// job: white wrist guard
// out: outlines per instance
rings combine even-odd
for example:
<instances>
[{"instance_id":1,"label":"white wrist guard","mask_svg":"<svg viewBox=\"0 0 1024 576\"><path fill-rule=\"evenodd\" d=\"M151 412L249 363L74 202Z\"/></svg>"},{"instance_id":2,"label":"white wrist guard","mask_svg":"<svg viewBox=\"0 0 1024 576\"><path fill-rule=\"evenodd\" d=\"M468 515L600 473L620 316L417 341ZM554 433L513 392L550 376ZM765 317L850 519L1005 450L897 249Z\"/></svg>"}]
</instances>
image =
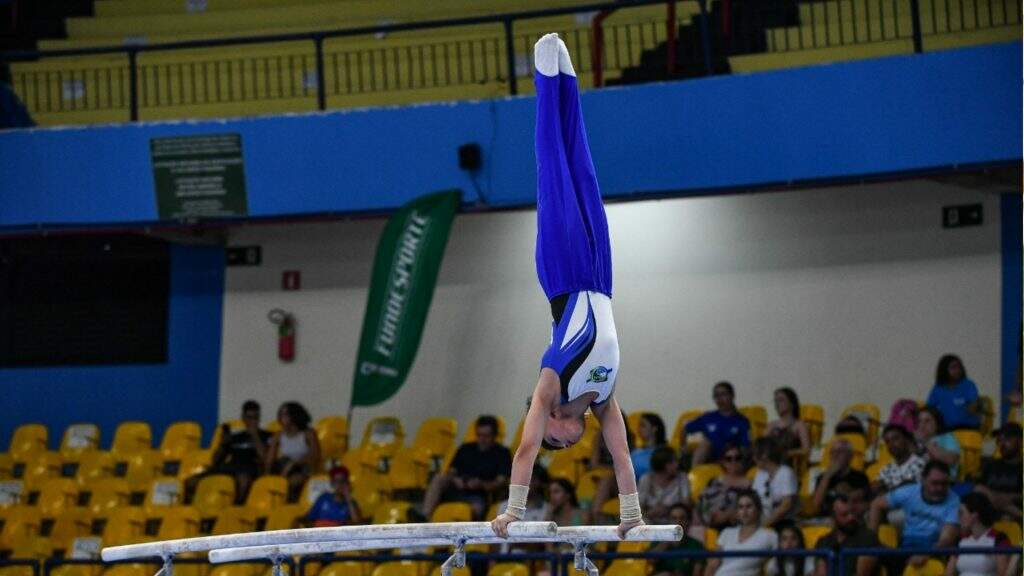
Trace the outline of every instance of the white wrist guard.
<instances>
[{"instance_id":1,"label":"white wrist guard","mask_svg":"<svg viewBox=\"0 0 1024 576\"><path fill-rule=\"evenodd\" d=\"M642 516L639 501L638 493L630 494L619 494L620 517L620 521L624 523L629 522L637 522L641 520Z\"/></svg>"},{"instance_id":2,"label":"white wrist guard","mask_svg":"<svg viewBox=\"0 0 1024 576\"><path fill-rule=\"evenodd\" d=\"M506 508L505 513L519 520L523 520L526 510L529 486L524 486L511 484L509 487L509 496Z\"/></svg>"}]
</instances>

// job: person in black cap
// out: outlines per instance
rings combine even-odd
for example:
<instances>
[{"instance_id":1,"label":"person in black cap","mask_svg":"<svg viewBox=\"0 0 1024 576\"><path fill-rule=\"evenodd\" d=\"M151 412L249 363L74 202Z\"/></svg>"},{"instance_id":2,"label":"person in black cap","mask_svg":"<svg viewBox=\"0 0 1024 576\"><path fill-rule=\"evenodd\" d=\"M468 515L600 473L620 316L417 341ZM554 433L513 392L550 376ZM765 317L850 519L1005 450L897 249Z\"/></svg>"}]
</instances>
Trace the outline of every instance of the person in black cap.
<instances>
[{"instance_id":1,"label":"person in black cap","mask_svg":"<svg viewBox=\"0 0 1024 576\"><path fill-rule=\"evenodd\" d=\"M992 433L998 438L999 457L984 465L979 482L975 485L975 491L987 496L997 510L1001 511L1004 517L1019 522L1022 517L1022 492L1024 492L1024 465L1022 465L1022 427L1017 422L1009 422Z\"/></svg>"}]
</instances>

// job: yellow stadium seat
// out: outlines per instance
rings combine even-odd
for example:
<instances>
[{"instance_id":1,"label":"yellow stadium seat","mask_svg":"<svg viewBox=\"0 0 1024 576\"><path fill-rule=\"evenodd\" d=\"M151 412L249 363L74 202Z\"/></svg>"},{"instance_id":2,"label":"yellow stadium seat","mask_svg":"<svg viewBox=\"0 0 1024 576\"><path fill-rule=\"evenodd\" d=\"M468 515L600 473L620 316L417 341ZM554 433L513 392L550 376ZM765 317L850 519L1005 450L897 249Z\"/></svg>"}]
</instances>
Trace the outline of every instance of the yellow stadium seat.
<instances>
[{"instance_id":1,"label":"yellow stadium seat","mask_svg":"<svg viewBox=\"0 0 1024 576\"><path fill-rule=\"evenodd\" d=\"M3 524L0 528L0 550L10 550L24 539L39 536L42 518L36 508L27 506L15 506L5 511Z\"/></svg>"},{"instance_id":2,"label":"yellow stadium seat","mask_svg":"<svg viewBox=\"0 0 1024 576\"><path fill-rule=\"evenodd\" d=\"M762 437L768 421L768 414L765 406L755 405L738 407L739 412L749 419L751 428L751 440Z\"/></svg>"},{"instance_id":3,"label":"yellow stadium seat","mask_svg":"<svg viewBox=\"0 0 1024 576\"><path fill-rule=\"evenodd\" d=\"M487 575L490 576L530 576L529 568L526 564L510 563L505 562L495 564L489 569Z\"/></svg>"},{"instance_id":4,"label":"yellow stadium seat","mask_svg":"<svg viewBox=\"0 0 1024 576\"><path fill-rule=\"evenodd\" d=\"M452 576L471 576L471 571L467 568L454 568L452 571ZM429 576L442 576L441 568L439 564L429 571ZM419 573L423 573L422 567ZM468 551L469 546L467 546Z\"/></svg>"},{"instance_id":5,"label":"yellow stadium seat","mask_svg":"<svg viewBox=\"0 0 1024 576\"><path fill-rule=\"evenodd\" d=\"M1005 534L1013 546L1020 546L1022 541L1022 529L1020 524L1010 521L998 521L993 526L994 529Z\"/></svg>"},{"instance_id":6,"label":"yellow stadium seat","mask_svg":"<svg viewBox=\"0 0 1024 576\"><path fill-rule=\"evenodd\" d=\"M97 450L99 446L100 438L100 432L99 428L96 424L88 423L76 423L68 426L64 432L59 450L64 461L75 461L79 459L82 454Z\"/></svg>"},{"instance_id":7,"label":"yellow stadium seat","mask_svg":"<svg viewBox=\"0 0 1024 576\"><path fill-rule=\"evenodd\" d=\"M193 421L180 421L170 425L164 433L159 450L163 459L167 461L180 461L185 454L199 450L202 433L200 425Z\"/></svg>"},{"instance_id":8,"label":"yellow stadium seat","mask_svg":"<svg viewBox=\"0 0 1024 576\"><path fill-rule=\"evenodd\" d=\"M53 518L77 507L77 503L79 488L75 481L69 478L51 478L42 484L36 504L43 518Z\"/></svg>"},{"instance_id":9,"label":"yellow stadium seat","mask_svg":"<svg viewBox=\"0 0 1024 576\"><path fill-rule=\"evenodd\" d=\"M877 481L881 470L884 466L886 465L880 462L875 462L867 467L865 471L866 476L868 477L869 481L873 483Z\"/></svg>"},{"instance_id":10,"label":"yellow stadium seat","mask_svg":"<svg viewBox=\"0 0 1024 576\"><path fill-rule=\"evenodd\" d=\"M638 448L646 448L645 442L640 438L639 431L639 426L642 419L645 414L657 414L653 411L635 411L628 414L626 418L626 423L629 431L632 435L634 439L634 445Z\"/></svg>"},{"instance_id":11,"label":"yellow stadium seat","mask_svg":"<svg viewBox=\"0 0 1024 576\"><path fill-rule=\"evenodd\" d=\"M383 563L375 567L370 576L419 576L419 566L417 562L401 561L399 562L389 562Z\"/></svg>"},{"instance_id":12,"label":"yellow stadium seat","mask_svg":"<svg viewBox=\"0 0 1024 576\"><path fill-rule=\"evenodd\" d=\"M25 463L22 479L24 483L25 492L30 494L39 491L47 480L60 477L62 468L62 462L59 454L52 452L40 452L33 455L31 459Z\"/></svg>"},{"instance_id":13,"label":"yellow stadium seat","mask_svg":"<svg viewBox=\"0 0 1024 576\"><path fill-rule=\"evenodd\" d=\"M177 474L178 478L183 480L191 476L204 472L211 465L213 450L198 450L184 455L179 465Z\"/></svg>"},{"instance_id":14,"label":"yellow stadium seat","mask_svg":"<svg viewBox=\"0 0 1024 576\"><path fill-rule=\"evenodd\" d=\"M813 549L819 540L832 530L831 526L823 525L808 525L801 528L805 542L805 547L808 549Z\"/></svg>"},{"instance_id":15,"label":"yellow stadium seat","mask_svg":"<svg viewBox=\"0 0 1024 576\"><path fill-rule=\"evenodd\" d=\"M969 478L973 478L979 475L981 471L981 454L983 438L979 432L975 430L955 430L953 433L960 445L961 451L959 463L959 479L962 480Z\"/></svg>"},{"instance_id":16,"label":"yellow stadium seat","mask_svg":"<svg viewBox=\"0 0 1024 576\"><path fill-rule=\"evenodd\" d=\"M224 564L216 566L211 570L209 576L256 576L262 571L263 566L259 564L249 563L242 563L238 564Z\"/></svg>"},{"instance_id":17,"label":"yellow stadium seat","mask_svg":"<svg viewBox=\"0 0 1024 576\"><path fill-rule=\"evenodd\" d=\"M220 535L252 532L256 530L256 512L251 509L243 507L230 507L220 511L213 525L211 534L216 535Z\"/></svg>"},{"instance_id":18,"label":"yellow stadium seat","mask_svg":"<svg viewBox=\"0 0 1024 576\"><path fill-rule=\"evenodd\" d=\"M378 486L389 491L425 490L427 486L430 463L429 455L414 448L406 448L398 451L388 462L388 472L382 478L386 481Z\"/></svg>"},{"instance_id":19,"label":"yellow stadium seat","mask_svg":"<svg viewBox=\"0 0 1024 576\"><path fill-rule=\"evenodd\" d=\"M348 435L349 431L347 419L339 416L331 416L322 418L316 422L315 427L320 446L322 457L325 461L340 460L348 448Z\"/></svg>"},{"instance_id":20,"label":"yellow stadium seat","mask_svg":"<svg viewBox=\"0 0 1024 576\"><path fill-rule=\"evenodd\" d=\"M723 473L722 467L717 464L702 464L693 467L688 474L688 478L689 482L692 500L697 501L709 483L715 478Z\"/></svg>"},{"instance_id":21,"label":"yellow stadium seat","mask_svg":"<svg viewBox=\"0 0 1024 576\"><path fill-rule=\"evenodd\" d=\"M239 419L232 419L216 426L213 433L210 445L207 447L211 450L216 450L219 446L222 439L223 431L223 424L227 424L230 432L233 433L237 432L245 428L245 425L243 421Z\"/></svg>"},{"instance_id":22,"label":"yellow stadium seat","mask_svg":"<svg viewBox=\"0 0 1024 576\"><path fill-rule=\"evenodd\" d=\"M108 568L103 572L103 576L151 576L152 567L144 564L118 564Z\"/></svg>"},{"instance_id":23,"label":"yellow stadium seat","mask_svg":"<svg viewBox=\"0 0 1024 576\"><path fill-rule=\"evenodd\" d=\"M575 451L571 449L554 451L550 460L547 466L547 472L551 478L564 478L570 481L574 485L578 484L581 476L585 470L586 461L589 455L585 456L582 451Z\"/></svg>"},{"instance_id":24,"label":"yellow stadium seat","mask_svg":"<svg viewBox=\"0 0 1024 576\"><path fill-rule=\"evenodd\" d=\"M265 530L280 530L294 528L298 519L305 515L309 507L299 504L278 507L271 511L267 519L263 528Z\"/></svg>"},{"instance_id":25,"label":"yellow stadium seat","mask_svg":"<svg viewBox=\"0 0 1024 576\"><path fill-rule=\"evenodd\" d=\"M496 442L503 444L505 443L506 433L506 423L504 417L495 415L494 416L498 423L498 428ZM476 442L476 419L467 428L463 439L463 443Z\"/></svg>"},{"instance_id":26,"label":"yellow stadium seat","mask_svg":"<svg viewBox=\"0 0 1024 576\"><path fill-rule=\"evenodd\" d=\"M904 570L903 575L906 576L943 576L945 573L945 565L940 561L930 557L922 566L915 566L908 564Z\"/></svg>"},{"instance_id":27,"label":"yellow stadium seat","mask_svg":"<svg viewBox=\"0 0 1024 576\"><path fill-rule=\"evenodd\" d=\"M181 505L183 501L183 486L181 481L173 477L161 477L153 480L147 493L145 498L144 507L148 514L153 514L158 513L157 509L163 509L168 507Z\"/></svg>"},{"instance_id":28,"label":"yellow stadium seat","mask_svg":"<svg viewBox=\"0 0 1024 576\"><path fill-rule=\"evenodd\" d=\"M222 510L234 504L235 496L235 483L233 477L223 474L216 474L203 477L197 485L192 504L204 518L215 517Z\"/></svg>"},{"instance_id":29,"label":"yellow stadium seat","mask_svg":"<svg viewBox=\"0 0 1024 576\"><path fill-rule=\"evenodd\" d=\"M252 485L246 499L245 506L253 510L260 516L266 516L277 507L284 504L287 496L288 487L287 480L282 476L266 475L256 479Z\"/></svg>"},{"instance_id":30,"label":"yellow stadium seat","mask_svg":"<svg viewBox=\"0 0 1024 576\"><path fill-rule=\"evenodd\" d=\"M885 547L896 548L899 546L899 536L894 526L890 524L883 524L879 526L878 535L879 542Z\"/></svg>"},{"instance_id":31,"label":"yellow stadium seat","mask_svg":"<svg viewBox=\"0 0 1024 576\"><path fill-rule=\"evenodd\" d=\"M158 453L152 450L146 450L130 454L112 454L115 460L115 475L122 477L127 481L133 492L143 492L147 490L154 479L160 476L162 471L162 463Z\"/></svg>"},{"instance_id":32,"label":"yellow stadium seat","mask_svg":"<svg viewBox=\"0 0 1024 576\"><path fill-rule=\"evenodd\" d=\"M319 572L315 576L368 576L373 565L368 562L360 562L348 560L341 560L339 561L334 561L321 568Z\"/></svg>"},{"instance_id":33,"label":"yellow stadium seat","mask_svg":"<svg viewBox=\"0 0 1024 576\"><path fill-rule=\"evenodd\" d=\"M403 446L405 434L400 419L392 417L377 417L367 423L360 447L362 449L371 449L388 456L392 455Z\"/></svg>"},{"instance_id":34,"label":"yellow stadium seat","mask_svg":"<svg viewBox=\"0 0 1024 576\"><path fill-rule=\"evenodd\" d=\"M408 522L408 512L412 505L411 503L398 501L399 502L384 502L379 505L374 512L372 519L372 524L398 524Z\"/></svg>"},{"instance_id":35,"label":"yellow stadium seat","mask_svg":"<svg viewBox=\"0 0 1024 576\"><path fill-rule=\"evenodd\" d=\"M457 421L452 418L428 418L419 426L411 447L425 450L432 455L441 455L445 454L454 447L457 431Z\"/></svg>"},{"instance_id":36,"label":"yellow stadium seat","mask_svg":"<svg viewBox=\"0 0 1024 576\"><path fill-rule=\"evenodd\" d=\"M881 415L879 407L875 404L871 403L859 403L851 405L844 409L840 416L840 420L849 416L855 416L864 424L865 428L867 446L871 447L877 444L879 436L881 423Z\"/></svg>"},{"instance_id":37,"label":"yellow stadium seat","mask_svg":"<svg viewBox=\"0 0 1024 576\"><path fill-rule=\"evenodd\" d=\"M14 479L14 471L15 463L13 457L8 453L0 453L0 481Z\"/></svg>"},{"instance_id":38,"label":"yellow stadium seat","mask_svg":"<svg viewBox=\"0 0 1024 576\"><path fill-rule=\"evenodd\" d=\"M988 436L992 430L995 419L995 410L993 401L991 397L986 395L981 395L979 398L979 405L981 413L981 422L979 430L983 437Z\"/></svg>"},{"instance_id":39,"label":"yellow stadium seat","mask_svg":"<svg viewBox=\"0 0 1024 576\"><path fill-rule=\"evenodd\" d=\"M152 449L152 433L149 424L144 422L130 421L126 421L118 425L111 448L111 452L117 457L132 455Z\"/></svg>"},{"instance_id":40,"label":"yellow stadium seat","mask_svg":"<svg viewBox=\"0 0 1024 576\"><path fill-rule=\"evenodd\" d=\"M198 510L190 506L173 506L161 511L155 518L159 518L159 528L156 536L156 540L164 540L194 537L200 534L201 517Z\"/></svg>"},{"instance_id":41,"label":"yellow stadium seat","mask_svg":"<svg viewBox=\"0 0 1024 576\"><path fill-rule=\"evenodd\" d=\"M78 457L77 469L75 472L75 479L78 484L83 487L87 487L92 485L102 479L113 478L115 474L115 463L113 455L105 451L92 450L83 452Z\"/></svg>"},{"instance_id":42,"label":"yellow stadium seat","mask_svg":"<svg viewBox=\"0 0 1024 576\"><path fill-rule=\"evenodd\" d=\"M582 502L589 502L593 500L596 494L597 490L602 478L614 474L610 469L597 469L582 473L576 486L577 498Z\"/></svg>"},{"instance_id":43,"label":"yellow stadium seat","mask_svg":"<svg viewBox=\"0 0 1024 576\"><path fill-rule=\"evenodd\" d=\"M62 512L59 516L42 519L40 534L49 539L54 549L68 551L76 538L90 536L91 522L87 510L80 508L74 508Z\"/></svg>"},{"instance_id":44,"label":"yellow stadium seat","mask_svg":"<svg viewBox=\"0 0 1024 576\"><path fill-rule=\"evenodd\" d=\"M126 481L119 478L103 478L95 481L85 488L90 494L88 501L88 509L93 516L100 517L108 517L112 511L129 504L131 497L131 491Z\"/></svg>"},{"instance_id":45,"label":"yellow stadium seat","mask_svg":"<svg viewBox=\"0 0 1024 576\"><path fill-rule=\"evenodd\" d=\"M671 446L678 451L684 447L682 444L683 436L686 424L700 416L703 412L700 410L689 410L681 413L676 420L671 437L668 439Z\"/></svg>"},{"instance_id":46,"label":"yellow stadium seat","mask_svg":"<svg viewBox=\"0 0 1024 576\"><path fill-rule=\"evenodd\" d=\"M800 417L807 427L812 447L817 447L821 445L823 433L825 416L823 406L815 404L801 404Z\"/></svg>"},{"instance_id":47,"label":"yellow stadium seat","mask_svg":"<svg viewBox=\"0 0 1024 576\"><path fill-rule=\"evenodd\" d=\"M718 546L718 531L713 528L705 528L704 537L704 544L706 549L711 550L717 550Z\"/></svg>"},{"instance_id":48,"label":"yellow stadium seat","mask_svg":"<svg viewBox=\"0 0 1024 576\"><path fill-rule=\"evenodd\" d=\"M471 506L464 502L446 502L437 506L434 510L431 516L431 522L464 522L473 520Z\"/></svg>"},{"instance_id":49,"label":"yellow stadium seat","mask_svg":"<svg viewBox=\"0 0 1024 576\"><path fill-rule=\"evenodd\" d=\"M146 539L145 529L146 525L146 516L141 507L122 507L111 510L103 523L102 540L104 546L122 545L140 542Z\"/></svg>"},{"instance_id":50,"label":"yellow stadium seat","mask_svg":"<svg viewBox=\"0 0 1024 576\"><path fill-rule=\"evenodd\" d=\"M24 462L47 450L48 440L48 430L45 425L39 424L24 424L17 427L9 444L8 451L16 461Z\"/></svg>"}]
</instances>

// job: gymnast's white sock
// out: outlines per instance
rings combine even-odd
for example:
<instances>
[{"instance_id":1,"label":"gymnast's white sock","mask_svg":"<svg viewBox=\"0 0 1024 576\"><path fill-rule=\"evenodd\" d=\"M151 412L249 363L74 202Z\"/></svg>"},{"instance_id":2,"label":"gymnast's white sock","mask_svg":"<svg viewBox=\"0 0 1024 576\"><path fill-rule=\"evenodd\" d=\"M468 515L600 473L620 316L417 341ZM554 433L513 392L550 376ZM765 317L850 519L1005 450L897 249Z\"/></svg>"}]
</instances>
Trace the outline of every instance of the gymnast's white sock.
<instances>
[{"instance_id":1,"label":"gymnast's white sock","mask_svg":"<svg viewBox=\"0 0 1024 576\"><path fill-rule=\"evenodd\" d=\"M545 35L538 40L534 48L534 61L537 71L546 76L552 77L558 75L559 69L559 45L561 42L556 33L551 33Z\"/></svg>"},{"instance_id":2,"label":"gymnast's white sock","mask_svg":"<svg viewBox=\"0 0 1024 576\"><path fill-rule=\"evenodd\" d=\"M563 41L559 38L558 41L559 50L558 69L560 73L575 77L576 76L569 53L566 46Z\"/></svg>"}]
</instances>

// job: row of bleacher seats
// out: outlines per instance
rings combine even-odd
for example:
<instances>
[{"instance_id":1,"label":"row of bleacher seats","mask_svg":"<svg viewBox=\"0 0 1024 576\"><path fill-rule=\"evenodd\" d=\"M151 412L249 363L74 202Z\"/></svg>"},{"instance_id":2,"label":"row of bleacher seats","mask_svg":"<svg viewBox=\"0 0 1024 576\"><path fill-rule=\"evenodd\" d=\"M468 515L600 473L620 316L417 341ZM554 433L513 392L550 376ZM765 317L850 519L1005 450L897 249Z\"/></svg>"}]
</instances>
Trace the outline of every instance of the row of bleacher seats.
<instances>
[{"instance_id":1,"label":"row of bleacher seats","mask_svg":"<svg viewBox=\"0 0 1024 576\"><path fill-rule=\"evenodd\" d=\"M588 0L487 0L469 3L462 0L419 3L401 1L341 0L263 2L143 0L99 0L94 17L67 19L67 39L39 41L43 50L303 32L387 23L441 19L586 4ZM509 93L507 53L502 25L492 24L326 40L324 85L329 109L496 97ZM144 53L139 58L140 117L145 120L248 115L315 110L318 81L312 42L274 44ZM729 60L733 71L742 72L912 52L907 13L910 0L817 0L799 4L800 25L766 30L767 53L732 55ZM128 121L129 81L127 58L115 55L96 55L16 64L12 67L13 86L40 125ZM967 0L954 4L920 0L926 50L1020 39L1020 10L1015 0ZM660 5L618 10L604 22L603 76L612 81L626 68L639 65L642 52L656 47L667 38L665 7ZM532 45L544 32L559 31L565 39L584 87L591 86L592 12L516 22L513 52L520 93L532 93ZM695 1L679 2L675 24L688 24L699 10Z\"/></svg>"}]
</instances>

